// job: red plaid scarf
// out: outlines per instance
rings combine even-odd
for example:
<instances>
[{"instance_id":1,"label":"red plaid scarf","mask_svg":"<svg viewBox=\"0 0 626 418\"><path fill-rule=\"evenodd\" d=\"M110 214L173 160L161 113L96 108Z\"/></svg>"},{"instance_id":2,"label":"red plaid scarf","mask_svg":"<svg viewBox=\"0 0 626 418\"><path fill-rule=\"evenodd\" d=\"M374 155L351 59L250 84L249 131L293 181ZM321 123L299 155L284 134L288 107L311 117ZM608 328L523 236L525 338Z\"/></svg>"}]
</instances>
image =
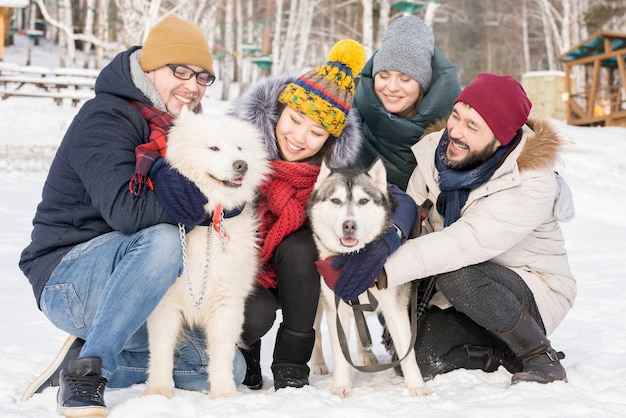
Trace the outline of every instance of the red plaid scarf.
<instances>
[{"instance_id":1,"label":"red plaid scarf","mask_svg":"<svg viewBox=\"0 0 626 418\"><path fill-rule=\"evenodd\" d=\"M278 160L271 161L273 172L260 188L260 199L258 205L258 210L260 221L260 233L263 243L259 254L260 262L263 267L257 279L258 284L267 288L276 287L276 271L269 261L279 243L289 234L295 231L303 225L306 217L305 209L320 170L320 166L297 162L289 162Z\"/></svg>"},{"instance_id":2,"label":"red plaid scarf","mask_svg":"<svg viewBox=\"0 0 626 418\"><path fill-rule=\"evenodd\" d=\"M152 166L157 159L165 156L167 143L167 134L169 129L173 124L173 120L171 115L156 108L137 101L131 101L130 104L137 109L147 122L150 128L149 142L140 145L135 148L136 162L136 166L135 171L129 183L129 190L131 194L139 195L145 184L153 191L154 187L148 175Z\"/></svg>"}]
</instances>

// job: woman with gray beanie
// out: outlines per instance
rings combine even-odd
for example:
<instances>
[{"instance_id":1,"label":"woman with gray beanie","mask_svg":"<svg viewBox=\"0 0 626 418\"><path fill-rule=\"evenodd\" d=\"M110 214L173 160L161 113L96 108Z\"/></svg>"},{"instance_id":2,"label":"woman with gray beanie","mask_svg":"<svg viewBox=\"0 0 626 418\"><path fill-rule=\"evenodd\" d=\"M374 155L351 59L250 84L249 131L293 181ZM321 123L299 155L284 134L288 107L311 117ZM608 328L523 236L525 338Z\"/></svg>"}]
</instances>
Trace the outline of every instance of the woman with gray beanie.
<instances>
[{"instance_id":1,"label":"woman with gray beanie","mask_svg":"<svg viewBox=\"0 0 626 418\"><path fill-rule=\"evenodd\" d=\"M417 16L403 16L393 22L384 35L380 47L368 61L361 73L361 78L354 97L353 105L361 113L364 142L358 162L361 167L368 167L377 156L382 158L387 169L389 181L404 190L417 163L410 148L419 140L428 126L448 116L455 99L461 91L455 66L434 46L433 31Z\"/></svg>"}]
</instances>

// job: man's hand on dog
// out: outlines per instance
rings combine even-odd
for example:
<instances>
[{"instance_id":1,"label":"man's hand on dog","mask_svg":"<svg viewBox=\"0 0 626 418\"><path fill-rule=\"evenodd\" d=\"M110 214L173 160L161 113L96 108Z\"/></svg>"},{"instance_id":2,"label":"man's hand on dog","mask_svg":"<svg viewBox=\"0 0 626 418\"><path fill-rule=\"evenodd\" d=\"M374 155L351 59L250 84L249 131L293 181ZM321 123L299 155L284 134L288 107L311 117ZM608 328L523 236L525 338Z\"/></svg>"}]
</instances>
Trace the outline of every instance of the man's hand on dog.
<instances>
[{"instance_id":1,"label":"man's hand on dog","mask_svg":"<svg viewBox=\"0 0 626 418\"><path fill-rule=\"evenodd\" d=\"M381 238L368 244L361 250L355 253L346 254L335 257L331 264L332 269L341 269L333 289L336 295L345 301L349 302L357 299L360 294L364 292L373 285L383 269L384 264L391 253L392 253L400 246L400 238L395 229L391 228L383 234Z\"/></svg>"}]
</instances>

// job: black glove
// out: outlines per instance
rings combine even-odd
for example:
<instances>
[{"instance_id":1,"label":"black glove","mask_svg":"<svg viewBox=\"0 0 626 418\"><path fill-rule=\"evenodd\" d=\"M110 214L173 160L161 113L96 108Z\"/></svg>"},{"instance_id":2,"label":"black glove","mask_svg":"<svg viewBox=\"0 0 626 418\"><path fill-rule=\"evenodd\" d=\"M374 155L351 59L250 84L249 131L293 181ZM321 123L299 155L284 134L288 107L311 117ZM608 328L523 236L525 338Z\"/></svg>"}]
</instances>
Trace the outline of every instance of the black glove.
<instances>
[{"instance_id":1,"label":"black glove","mask_svg":"<svg viewBox=\"0 0 626 418\"><path fill-rule=\"evenodd\" d=\"M171 166L167 165L164 158L160 158L154 164L150 172L149 176L153 183L155 192L158 200L170 216L177 222L183 225L189 229L194 227L205 220L206 216L204 205L208 203L207 197L200 191L196 185Z\"/></svg>"}]
</instances>

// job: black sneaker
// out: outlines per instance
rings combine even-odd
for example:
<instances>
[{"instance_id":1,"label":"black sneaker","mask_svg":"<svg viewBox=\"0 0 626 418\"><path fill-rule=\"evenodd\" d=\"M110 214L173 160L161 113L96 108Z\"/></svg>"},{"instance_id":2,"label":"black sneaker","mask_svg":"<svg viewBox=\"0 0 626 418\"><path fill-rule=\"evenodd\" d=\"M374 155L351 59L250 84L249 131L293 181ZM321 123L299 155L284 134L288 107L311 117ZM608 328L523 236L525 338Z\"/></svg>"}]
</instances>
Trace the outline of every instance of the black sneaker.
<instances>
[{"instance_id":1,"label":"black sneaker","mask_svg":"<svg viewBox=\"0 0 626 418\"><path fill-rule=\"evenodd\" d=\"M72 361L68 369L61 370L60 375L60 380L59 391L57 395L57 412L63 416L68 417L105 417L109 414L104 401L104 393L107 381L101 374L101 360L98 358L83 358Z\"/></svg>"},{"instance_id":2,"label":"black sneaker","mask_svg":"<svg viewBox=\"0 0 626 418\"><path fill-rule=\"evenodd\" d=\"M27 387L20 400L25 401L32 397L36 393L40 393L49 387L59 387L59 376L61 370L68 367L70 362L78 358L80 351L84 345L85 341L70 334L66 340L57 355L49 366Z\"/></svg>"}]
</instances>

